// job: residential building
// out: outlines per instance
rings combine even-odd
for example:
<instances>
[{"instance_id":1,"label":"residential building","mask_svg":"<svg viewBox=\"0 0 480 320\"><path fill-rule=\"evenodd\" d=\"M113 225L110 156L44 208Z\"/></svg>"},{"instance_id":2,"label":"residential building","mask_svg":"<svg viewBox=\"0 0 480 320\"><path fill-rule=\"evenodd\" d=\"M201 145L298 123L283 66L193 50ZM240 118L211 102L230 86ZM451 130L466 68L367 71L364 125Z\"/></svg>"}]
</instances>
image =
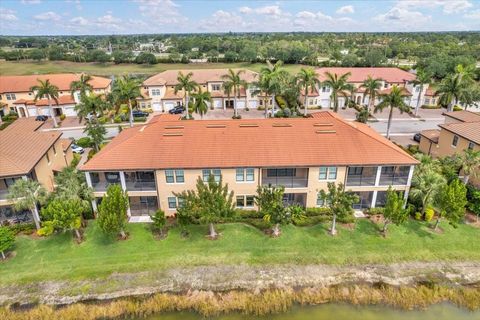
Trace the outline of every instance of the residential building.
<instances>
[{"instance_id":1,"label":"residential building","mask_svg":"<svg viewBox=\"0 0 480 320\"><path fill-rule=\"evenodd\" d=\"M348 73L352 74L348 78L348 83L352 84L356 89L352 97L356 103L362 105L369 105L369 96L364 94L365 90L361 86L368 77L377 78L381 79L381 87L379 90L380 94L388 94L389 90L395 85L403 88L404 101L411 107L415 108L419 97L425 101L425 94L428 90L428 85L424 85L422 97L419 96L420 92L420 86L412 83L416 79L416 75L398 68L392 67L324 67L315 69L322 82L326 80L326 73L328 72L340 76ZM330 98L331 94L331 88L325 85L321 85L318 89L318 106L325 108L329 108L333 103ZM342 106L345 104L345 97L339 97L339 105ZM381 101L379 97L376 98L375 105Z\"/></svg>"},{"instance_id":2,"label":"residential building","mask_svg":"<svg viewBox=\"0 0 480 320\"><path fill-rule=\"evenodd\" d=\"M237 208L255 208L254 196L259 185L285 186L284 203L297 203L305 207L324 206L319 194L320 190L326 190L328 182L344 183L347 189L358 194L361 200L353 207L359 210L384 204L387 189L391 185L407 197L416 160L394 144L364 124L346 121L333 112L326 111L315 113L309 118L182 121L177 116L160 115L144 126L125 129L104 148L81 168L86 174L88 184L93 187L96 199L92 204L95 210L105 193L109 184L119 183L127 192L130 200L129 221L149 221L149 215L159 208L165 211L167 215L174 215L181 202L175 194L185 190L194 189L198 178L205 180L212 174L216 180L222 179L234 193Z\"/></svg>"},{"instance_id":3,"label":"residential building","mask_svg":"<svg viewBox=\"0 0 480 320\"><path fill-rule=\"evenodd\" d=\"M15 215L12 207L13 202L7 199L9 187L14 184L17 179L29 179L36 180L49 191L53 191L54 187L54 175L70 164L73 158L72 151L70 147L72 142L70 139L61 139L62 132L56 131L45 132L38 129L44 123L31 119L22 118L17 120L0 132L0 221L7 219L15 219Z\"/></svg>"},{"instance_id":4,"label":"residential building","mask_svg":"<svg viewBox=\"0 0 480 320\"><path fill-rule=\"evenodd\" d=\"M30 88L39 84L38 80L44 81L48 79L50 83L58 87L60 97L57 105L53 100L52 102L53 110L55 117L64 114L67 116L76 116L73 106L80 101L80 96L79 92L75 92L72 97L70 89L71 82L80 80L80 74L50 74L46 75L1 76L0 77L0 115L5 115L11 110L17 112L20 117L33 117L39 115L49 115L48 103L45 98L34 102L35 94ZM98 94L104 94L110 92L111 88L111 80L107 78L92 76L90 83L93 88L93 93Z\"/></svg>"},{"instance_id":5,"label":"residential building","mask_svg":"<svg viewBox=\"0 0 480 320\"><path fill-rule=\"evenodd\" d=\"M197 82L201 90L210 92L212 97L213 103L212 108L219 109L233 108L234 104L233 89L230 95L226 93L223 84L225 80L221 78L228 73L228 69L199 69L197 70L168 70L157 74L147 79L143 83L142 93L143 97L139 101L140 107L150 107L155 111L167 111L178 105L182 105L185 93L182 91L175 93L175 87L178 83L177 78L180 71L185 75L191 72L193 81ZM237 108L241 109L246 107L251 108L256 108L262 102L259 102L260 98L252 95L253 87L249 86L246 88L241 88L237 98ZM240 77L249 84L255 81L258 74L249 70L244 70ZM233 71L238 71L238 68Z\"/></svg>"},{"instance_id":6,"label":"residential building","mask_svg":"<svg viewBox=\"0 0 480 320\"><path fill-rule=\"evenodd\" d=\"M444 157L462 153L467 149L480 150L480 113L468 111L454 111L445 113L444 112L445 120L444 124L439 125L440 129L432 130L426 130L421 132L421 138L419 148L420 151L433 157ZM480 179L471 179L473 184L480 185Z\"/></svg>"}]
</instances>

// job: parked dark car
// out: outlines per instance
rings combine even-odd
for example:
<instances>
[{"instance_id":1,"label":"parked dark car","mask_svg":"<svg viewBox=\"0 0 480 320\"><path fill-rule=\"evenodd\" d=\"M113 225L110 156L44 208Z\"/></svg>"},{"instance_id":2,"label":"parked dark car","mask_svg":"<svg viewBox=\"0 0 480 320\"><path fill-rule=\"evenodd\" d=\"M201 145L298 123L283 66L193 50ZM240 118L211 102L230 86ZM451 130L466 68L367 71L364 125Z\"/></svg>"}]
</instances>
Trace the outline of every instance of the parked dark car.
<instances>
[{"instance_id":1,"label":"parked dark car","mask_svg":"<svg viewBox=\"0 0 480 320\"><path fill-rule=\"evenodd\" d=\"M421 134L420 133L416 133L413 138L414 141L419 142L420 142L421 138Z\"/></svg>"},{"instance_id":2,"label":"parked dark car","mask_svg":"<svg viewBox=\"0 0 480 320\"><path fill-rule=\"evenodd\" d=\"M36 116L35 120L38 121L46 121L48 118L48 116L44 115L40 115Z\"/></svg>"},{"instance_id":3,"label":"parked dark car","mask_svg":"<svg viewBox=\"0 0 480 320\"><path fill-rule=\"evenodd\" d=\"M183 106L176 106L168 111L170 112L168 113L173 114L182 114L184 110Z\"/></svg>"},{"instance_id":4,"label":"parked dark car","mask_svg":"<svg viewBox=\"0 0 480 320\"><path fill-rule=\"evenodd\" d=\"M132 113L133 117L148 117L149 113L142 111L138 110L134 110Z\"/></svg>"}]
</instances>

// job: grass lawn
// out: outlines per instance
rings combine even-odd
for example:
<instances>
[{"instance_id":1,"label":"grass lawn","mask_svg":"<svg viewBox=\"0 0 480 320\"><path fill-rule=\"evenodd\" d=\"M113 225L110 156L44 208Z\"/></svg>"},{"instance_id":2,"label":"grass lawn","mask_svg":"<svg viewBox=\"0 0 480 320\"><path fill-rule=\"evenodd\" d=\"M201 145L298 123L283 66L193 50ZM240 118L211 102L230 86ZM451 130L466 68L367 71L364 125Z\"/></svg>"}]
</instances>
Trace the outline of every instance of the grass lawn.
<instances>
[{"instance_id":1,"label":"grass lawn","mask_svg":"<svg viewBox=\"0 0 480 320\"><path fill-rule=\"evenodd\" d=\"M122 64L116 65L112 63L83 63L63 61L43 62L26 62L2 61L0 64L0 74L5 75L23 75L34 74L57 73L69 73L73 72L78 73L83 72L95 75L103 76L118 75L129 73L151 75L165 70L176 69L198 69L221 68L236 68L249 69L254 71L258 71L266 64L234 63L215 63L193 64L162 64L150 65L128 64ZM285 65L285 69L290 72L297 73L303 65Z\"/></svg>"},{"instance_id":2,"label":"grass lawn","mask_svg":"<svg viewBox=\"0 0 480 320\"><path fill-rule=\"evenodd\" d=\"M385 238L379 236L377 227L368 220L359 220L354 231L340 228L338 237L332 237L327 234L325 225L303 228L292 226L283 227L283 232L280 238L270 238L256 228L242 224L226 224L217 226L223 235L218 241L210 241L205 238L207 228L203 226L190 226L191 236L186 239L181 237L178 229L172 229L165 240L154 240L147 224L129 224L130 239L123 241L115 241L102 235L95 222L91 222L86 231L86 241L79 245L74 242L70 233L57 235L43 239L36 239L26 236L17 237L15 250L16 256L5 262L0 262L0 284L23 283L31 281L54 279L76 279L102 277L107 276L113 272L130 272L156 270L173 267L184 267L211 264L282 264L286 263L299 264L313 264L318 263L337 264L386 263L406 261L469 260L480 260L480 230L463 224L456 229L444 223L440 226L445 230L444 234L433 234L424 222L410 221L401 227L391 226L389 236Z\"/></svg>"}]
</instances>

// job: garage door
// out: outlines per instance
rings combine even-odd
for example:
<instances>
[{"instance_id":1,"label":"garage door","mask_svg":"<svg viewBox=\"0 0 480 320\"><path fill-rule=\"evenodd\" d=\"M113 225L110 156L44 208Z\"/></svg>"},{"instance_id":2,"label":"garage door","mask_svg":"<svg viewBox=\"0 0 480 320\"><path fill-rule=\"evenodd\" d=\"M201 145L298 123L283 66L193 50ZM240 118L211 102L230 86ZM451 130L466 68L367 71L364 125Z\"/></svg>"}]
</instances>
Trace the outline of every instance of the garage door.
<instances>
[{"instance_id":1,"label":"garage door","mask_svg":"<svg viewBox=\"0 0 480 320\"><path fill-rule=\"evenodd\" d=\"M222 101L218 99L214 99L216 100L213 100L214 104L214 108L219 109L223 109L222 105Z\"/></svg>"},{"instance_id":2,"label":"garage door","mask_svg":"<svg viewBox=\"0 0 480 320\"><path fill-rule=\"evenodd\" d=\"M243 100L241 101L237 101L237 108L245 108L245 101Z\"/></svg>"},{"instance_id":3,"label":"garage door","mask_svg":"<svg viewBox=\"0 0 480 320\"><path fill-rule=\"evenodd\" d=\"M35 107L31 107L33 108L28 108L28 113L30 117L37 116L37 108Z\"/></svg>"},{"instance_id":4,"label":"garage door","mask_svg":"<svg viewBox=\"0 0 480 320\"><path fill-rule=\"evenodd\" d=\"M322 99L321 102L321 107L323 108L327 108L329 107L330 99Z\"/></svg>"},{"instance_id":5,"label":"garage door","mask_svg":"<svg viewBox=\"0 0 480 320\"><path fill-rule=\"evenodd\" d=\"M152 104L152 110L155 111L162 111L162 107L161 103L157 102L153 103Z\"/></svg>"},{"instance_id":6,"label":"garage door","mask_svg":"<svg viewBox=\"0 0 480 320\"><path fill-rule=\"evenodd\" d=\"M66 115L64 116L72 117L77 115L75 111L73 106L71 107L64 107L63 109L63 113Z\"/></svg>"},{"instance_id":7,"label":"garage door","mask_svg":"<svg viewBox=\"0 0 480 320\"><path fill-rule=\"evenodd\" d=\"M174 109L175 103L171 101L167 101L169 102L164 102L165 111L168 111L172 109L173 107Z\"/></svg>"},{"instance_id":8,"label":"garage door","mask_svg":"<svg viewBox=\"0 0 480 320\"><path fill-rule=\"evenodd\" d=\"M258 101L256 100L249 100L249 108L257 108L258 104Z\"/></svg>"}]
</instances>

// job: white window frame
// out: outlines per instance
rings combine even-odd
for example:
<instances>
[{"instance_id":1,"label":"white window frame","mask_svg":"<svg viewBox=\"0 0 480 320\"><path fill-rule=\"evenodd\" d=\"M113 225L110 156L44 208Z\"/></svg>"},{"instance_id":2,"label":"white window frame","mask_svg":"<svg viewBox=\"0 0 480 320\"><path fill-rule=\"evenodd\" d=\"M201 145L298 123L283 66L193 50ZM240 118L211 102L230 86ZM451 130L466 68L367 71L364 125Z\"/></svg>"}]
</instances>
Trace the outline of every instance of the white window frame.
<instances>
[{"instance_id":1,"label":"white window frame","mask_svg":"<svg viewBox=\"0 0 480 320\"><path fill-rule=\"evenodd\" d=\"M237 195L235 198L235 207L241 209L249 209L254 208L255 203L254 200L254 195ZM247 197L251 197L253 198L253 202L251 206L247 205ZM243 202L243 206L239 206L237 202L239 198L241 198Z\"/></svg>"},{"instance_id":2,"label":"white window frame","mask_svg":"<svg viewBox=\"0 0 480 320\"><path fill-rule=\"evenodd\" d=\"M236 168L235 175L235 179L237 183L254 183L255 181L255 169L253 168ZM254 178L252 180L248 180L248 177L251 176ZM240 175L241 177L241 179L237 179L239 178ZM249 172L250 170L250 174Z\"/></svg>"},{"instance_id":3,"label":"white window frame","mask_svg":"<svg viewBox=\"0 0 480 320\"><path fill-rule=\"evenodd\" d=\"M165 172L165 178L166 184L184 184L185 182L185 177L184 170L182 169L166 169ZM169 182L168 179L169 177L173 177L173 182ZM178 181L180 176L181 178L182 176L183 181ZM171 175L170 176L170 171L173 174ZM167 174L168 172L168 176Z\"/></svg>"},{"instance_id":4,"label":"white window frame","mask_svg":"<svg viewBox=\"0 0 480 320\"><path fill-rule=\"evenodd\" d=\"M459 136L455 134L452 141L452 147L456 148L458 146Z\"/></svg>"},{"instance_id":5,"label":"white window frame","mask_svg":"<svg viewBox=\"0 0 480 320\"><path fill-rule=\"evenodd\" d=\"M338 167L334 166L320 166L319 169L318 181L334 181L337 179L338 175ZM325 170L325 178L323 178L320 176L322 173L322 168L326 169ZM335 174L335 178L331 178L330 175L334 170Z\"/></svg>"}]
</instances>

